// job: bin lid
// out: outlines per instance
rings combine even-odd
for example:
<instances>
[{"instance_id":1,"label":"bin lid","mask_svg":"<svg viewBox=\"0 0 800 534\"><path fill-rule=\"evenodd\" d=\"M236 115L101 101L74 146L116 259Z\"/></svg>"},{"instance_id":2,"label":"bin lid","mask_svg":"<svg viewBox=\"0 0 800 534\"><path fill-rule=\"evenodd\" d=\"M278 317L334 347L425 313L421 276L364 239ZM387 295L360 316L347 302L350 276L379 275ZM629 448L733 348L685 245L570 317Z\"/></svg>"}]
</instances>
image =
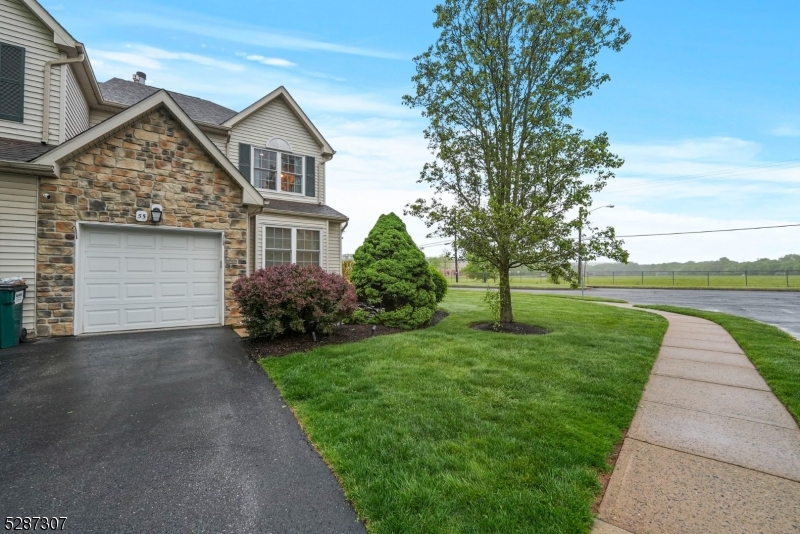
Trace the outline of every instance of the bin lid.
<instances>
[{"instance_id":1,"label":"bin lid","mask_svg":"<svg viewBox=\"0 0 800 534\"><path fill-rule=\"evenodd\" d=\"M0 283L0 291L17 291L29 288L24 282L20 283L10 284L6 284Z\"/></svg>"}]
</instances>

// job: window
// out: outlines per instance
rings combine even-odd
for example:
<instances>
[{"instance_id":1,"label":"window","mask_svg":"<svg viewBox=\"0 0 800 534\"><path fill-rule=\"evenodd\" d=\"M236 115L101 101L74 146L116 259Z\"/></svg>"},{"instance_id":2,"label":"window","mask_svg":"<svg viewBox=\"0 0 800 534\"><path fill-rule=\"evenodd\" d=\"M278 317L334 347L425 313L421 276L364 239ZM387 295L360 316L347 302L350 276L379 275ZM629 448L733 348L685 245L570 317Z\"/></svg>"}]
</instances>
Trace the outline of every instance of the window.
<instances>
[{"instance_id":1,"label":"window","mask_svg":"<svg viewBox=\"0 0 800 534\"><path fill-rule=\"evenodd\" d=\"M303 194L303 158L299 156L295 156L286 154L281 154L281 160L282 164L281 173L281 191Z\"/></svg>"},{"instance_id":2,"label":"window","mask_svg":"<svg viewBox=\"0 0 800 534\"><path fill-rule=\"evenodd\" d=\"M253 164L254 170L254 187L262 189L276 189L277 171L277 153L271 151L256 149L254 152Z\"/></svg>"},{"instance_id":3,"label":"window","mask_svg":"<svg viewBox=\"0 0 800 534\"><path fill-rule=\"evenodd\" d=\"M0 43L0 119L23 122L24 118L24 69L25 49L17 46Z\"/></svg>"},{"instance_id":4,"label":"window","mask_svg":"<svg viewBox=\"0 0 800 534\"><path fill-rule=\"evenodd\" d=\"M300 265L320 265L320 232L311 230L297 230L296 263Z\"/></svg>"},{"instance_id":5,"label":"window","mask_svg":"<svg viewBox=\"0 0 800 534\"><path fill-rule=\"evenodd\" d=\"M265 227L264 232L265 236L264 267L276 266L283 264L292 263L292 230L288 228Z\"/></svg>"},{"instance_id":6,"label":"window","mask_svg":"<svg viewBox=\"0 0 800 534\"><path fill-rule=\"evenodd\" d=\"M253 148L253 185L257 188L300 194L304 192L304 157L270 150ZM279 163L280 161L280 172L278 172Z\"/></svg>"},{"instance_id":7,"label":"window","mask_svg":"<svg viewBox=\"0 0 800 534\"><path fill-rule=\"evenodd\" d=\"M315 230L274 227L263 227L264 235L264 256L263 267L267 267L290 263L295 263L299 265L320 265L321 237L321 231Z\"/></svg>"}]
</instances>

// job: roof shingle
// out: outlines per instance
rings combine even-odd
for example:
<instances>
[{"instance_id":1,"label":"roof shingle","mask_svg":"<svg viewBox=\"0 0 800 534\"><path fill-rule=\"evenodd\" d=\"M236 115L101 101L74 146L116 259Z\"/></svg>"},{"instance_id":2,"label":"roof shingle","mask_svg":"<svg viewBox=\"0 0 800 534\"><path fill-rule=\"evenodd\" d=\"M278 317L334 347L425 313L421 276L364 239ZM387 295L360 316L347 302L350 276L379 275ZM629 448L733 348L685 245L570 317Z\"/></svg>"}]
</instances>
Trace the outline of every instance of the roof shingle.
<instances>
[{"instance_id":1,"label":"roof shingle","mask_svg":"<svg viewBox=\"0 0 800 534\"><path fill-rule=\"evenodd\" d=\"M265 199L263 211L267 212L272 211L297 213L333 220L345 221L349 219L343 214L326 205L271 199Z\"/></svg>"},{"instance_id":2,"label":"roof shingle","mask_svg":"<svg viewBox=\"0 0 800 534\"><path fill-rule=\"evenodd\" d=\"M220 125L238 113L235 111L210 101L170 91L167 91L170 95L192 120L216 125ZM157 92L160 88L117 78L113 78L107 81L98 84L105 100L129 106L133 105Z\"/></svg>"},{"instance_id":3,"label":"roof shingle","mask_svg":"<svg viewBox=\"0 0 800 534\"><path fill-rule=\"evenodd\" d=\"M29 162L46 153L55 148L55 145L43 145L37 142L25 141L4 138L0 138L0 160L20 162Z\"/></svg>"}]
</instances>

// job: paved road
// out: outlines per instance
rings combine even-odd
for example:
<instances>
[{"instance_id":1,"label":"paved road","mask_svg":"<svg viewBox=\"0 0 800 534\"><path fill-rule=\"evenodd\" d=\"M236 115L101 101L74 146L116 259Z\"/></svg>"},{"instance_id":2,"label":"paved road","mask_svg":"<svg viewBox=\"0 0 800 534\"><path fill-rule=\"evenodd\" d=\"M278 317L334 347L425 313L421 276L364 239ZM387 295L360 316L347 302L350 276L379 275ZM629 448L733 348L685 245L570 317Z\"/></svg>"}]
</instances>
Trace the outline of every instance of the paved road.
<instances>
[{"instance_id":1,"label":"paved road","mask_svg":"<svg viewBox=\"0 0 800 534\"><path fill-rule=\"evenodd\" d=\"M129 334L40 341L0 352L0 516L68 516L65 532L184 532L365 533L332 473L309 444L293 416L261 369L246 357L235 334L226 328L211 328L168 332Z\"/></svg>"},{"instance_id":2,"label":"paved road","mask_svg":"<svg viewBox=\"0 0 800 534\"><path fill-rule=\"evenodd\" d=\"M606 297L626 300L633 304L666 304L727 313L741 316L777 326L800 339L800 292L754 291L696 290L642 289L624 289L604 288L586 290L586 296ZM580 291L560 290L549 291L545 290L519 290L528 292L580 295Z\"/></svg>"}]
</instances>

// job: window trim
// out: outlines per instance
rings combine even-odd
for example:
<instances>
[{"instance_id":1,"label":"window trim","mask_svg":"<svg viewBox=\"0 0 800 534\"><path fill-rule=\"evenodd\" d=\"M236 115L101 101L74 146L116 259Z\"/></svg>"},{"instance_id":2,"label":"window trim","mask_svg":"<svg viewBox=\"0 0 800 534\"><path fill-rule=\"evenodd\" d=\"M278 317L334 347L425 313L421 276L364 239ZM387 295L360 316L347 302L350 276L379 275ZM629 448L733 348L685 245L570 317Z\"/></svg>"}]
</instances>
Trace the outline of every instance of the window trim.
<instances>
[{"instance_id":1,"label":"window trim","mask_svg":"<svg viewBox=\"0 0 800 534\"><path fill-rule=\"evenodd\" d=\"M323 259L324 261L323 251L325 248L325 240L326 236L322 227L296 226L292 226L284 224L266 223L261 225L261 255L260 268L266 268L265 252L266 250L266 228L278 228L291 230L291 264L297 264L297 230L314 231L319 233L319 267L323 268Z\"/></svg>"},{"instance_id":2,"label":"window trim","mask_svg":"<svg viewBox=\"0 0 800 534\"><path fill-rule=\"evenodd\" d=\"M5 47L20 49L22 53L22 61L21 70L22 77L18 82L21 89L21 102L20 115L14 115L0 114L0 120L4 120L21 123L25 123L25 90L26 81L25 77L26 73L26 57L27 51L25 47L4 42L0 42L0 48Z\"/></svg>"},{"instance_id":3,"label":"window trim","mask_svg":"<svg viewBox=\"0 0 800 534\"><path fill-rule=\"evenodd\" d=\"M297 196L305 196L305 190L306 156L298 154L281 151L267 146L261 147L255 145L251 145L250 183L259 191ZM277 154L276 167L276 189L257 188L255 184L256 158L255 151L260 150L273 152ZM282 156L285 155L300 158L301 164L301 172L298 174L301 185L301 192L287 191L281 190L282 176Z\"/></svg>"}]
</instances>

